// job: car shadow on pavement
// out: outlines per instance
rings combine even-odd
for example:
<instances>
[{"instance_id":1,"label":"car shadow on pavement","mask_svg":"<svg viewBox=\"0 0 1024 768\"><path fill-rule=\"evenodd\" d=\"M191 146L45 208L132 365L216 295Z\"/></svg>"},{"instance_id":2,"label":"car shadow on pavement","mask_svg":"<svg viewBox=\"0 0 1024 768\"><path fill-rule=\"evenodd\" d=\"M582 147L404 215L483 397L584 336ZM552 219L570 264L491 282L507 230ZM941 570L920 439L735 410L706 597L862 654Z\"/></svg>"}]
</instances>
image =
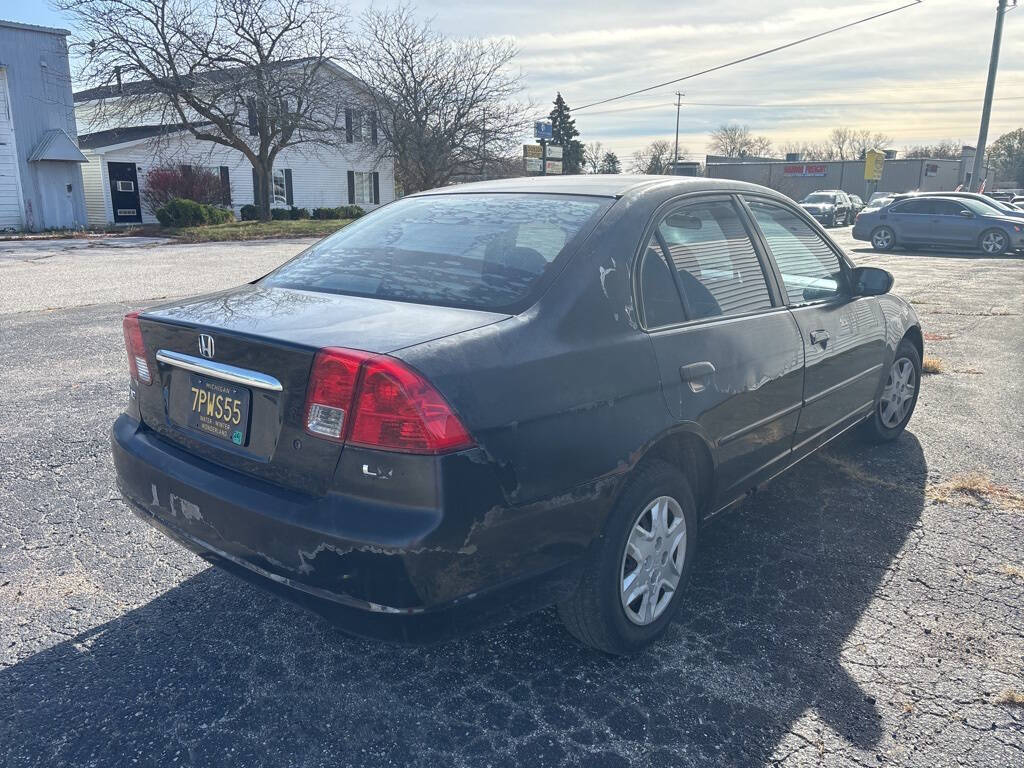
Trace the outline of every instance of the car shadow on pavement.
<instances>
[{"instance_id":1,"label":"car shadow on pavement","mask_svg":"<svg viewBox=\"0 0 1024 768\"><path fill-rule=\"evenodd\" d=\"M922 514L927 470L920 443L909 432L892 444L874 448L845 438L776 481L734 513L705 530L687 609L659 643L635 658L612 658L583 649L561 628L550 610L462 640L427 648L402 648L349 638L322 620L211 568L139 608L0 671L0 765L28 765L461 766L766 765L798 719L810 710L856 749L870 750L882 740L881 716L872 696L851 675L852 634L859 622L899 622L875 601Z\"/></svg>"}]
</instances>

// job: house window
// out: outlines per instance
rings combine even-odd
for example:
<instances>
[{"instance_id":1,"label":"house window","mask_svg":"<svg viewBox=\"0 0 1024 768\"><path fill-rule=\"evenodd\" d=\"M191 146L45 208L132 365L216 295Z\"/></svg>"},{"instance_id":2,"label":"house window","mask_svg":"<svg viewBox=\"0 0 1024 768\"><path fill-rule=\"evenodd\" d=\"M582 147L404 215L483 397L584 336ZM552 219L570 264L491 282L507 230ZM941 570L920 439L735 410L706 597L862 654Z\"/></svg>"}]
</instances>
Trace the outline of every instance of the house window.
<instances>
[{"instance_id":1,"label":"house window","mask_svg":"<svg viewBox=\"0 0 1024 768\"><path fill-rule=\"evenodd\" d=\"M286 175L284 169L275 169L273 172L273 204L288 205L287 192Z\"/></svg>"},{"instance_id":2,"label":"house window","mask_svg":"<svg viewBox=\"0 0 1024 768\"><path fill-rule=\"evenodd\" d=\"M354 176L355 182L355 204L373 204L373 192L372 173L366 172L355 172Z\"/></svg>"},{"instance_id":3,"label":"house window","mask_svg":"<svg viewBox=\"0 0 1024 768\"><path fill-rule=\"evenodd\" d=\"M358 111L352 111L352 141L359 142L363 141L363 132L364 116L362 112Z\"/></svg>"}]
</instances>

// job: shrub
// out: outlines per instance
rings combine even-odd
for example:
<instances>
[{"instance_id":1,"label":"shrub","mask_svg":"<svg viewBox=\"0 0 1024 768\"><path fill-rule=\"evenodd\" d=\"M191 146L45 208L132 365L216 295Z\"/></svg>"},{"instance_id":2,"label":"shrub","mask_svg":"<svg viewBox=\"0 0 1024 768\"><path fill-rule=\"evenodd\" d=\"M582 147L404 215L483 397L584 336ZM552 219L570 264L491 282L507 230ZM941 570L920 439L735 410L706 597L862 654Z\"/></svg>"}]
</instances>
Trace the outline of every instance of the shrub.
<instances>
[{"instance_id":1,"label":"shrub","mask_svg":"<svg viewBox=\"0 0 1024 768\"><path fill-rule=\"evenodd\" d=\"M147 173L141 196L148 209L155 212L175 199L183 199L205 204L221 204L225 198L219 174L206 168L184 165L177 166L153 168Z\"/></svg>"},{"instance_id":2,"label":"shrub","mask_svg":"<svg viewBox=\"0 0 1024 768\"><path fill-rule=\"evenodd\" d=\"M320 207L312 209L312 218L320 220L328 220L341 218L341 213L340 208Z\"/></svg>"},{"instance_id":3,"label":"shrub","mask_svg":"<svg viewBox=\"0 0 1024 768\"><path fill-rule=\"evenodd\" d=\"M258 208L253 204L246 204L241 207L240 211L241 221L253 221L259 218Z\"/></svg>"},{"instance_id":4,"label":"shrub","mask_svg":"<svg viewBox=\"0 0 1024 768\"><path fill-rule=\"evenodd\" d=\"M197 226L205 224L218 224L232 221L234 217L230 210L211 205L202 204L192 200L176 198L156 210L155 216L163 227L182 227Z\"/></svg>"},{"instance_id":5,"label":"shrub","mask_svg":"<svg viewBox=\"0 0 1024 768\"><path fill-rule=\"evenodd\" d=\"M274 221L284 220L288 220L292 218L290 209L284 208L271 208L271 216Z\"/></svg>"},{"instance_id":6,"label":"shrub","mask_svg":"<svg viewBox=\"0 0 1024 768\"><path fill-rule=\"evenodd\" d=\"M355 219L365 215L366 211L357 205L348 205L340 207L341 216L342 218Z\"/></svg>"},{"instance_id":7,"label":"shrub","mask_svg":"<svg viewBox=\"0 0 1024 768\"><path fill-rule=\"evenodd\" d=\"M301 208L291 207L291 218L294 220L301 220L310 218L310 213L309 209L305 208Z\"/></svg>"}]
</instances>

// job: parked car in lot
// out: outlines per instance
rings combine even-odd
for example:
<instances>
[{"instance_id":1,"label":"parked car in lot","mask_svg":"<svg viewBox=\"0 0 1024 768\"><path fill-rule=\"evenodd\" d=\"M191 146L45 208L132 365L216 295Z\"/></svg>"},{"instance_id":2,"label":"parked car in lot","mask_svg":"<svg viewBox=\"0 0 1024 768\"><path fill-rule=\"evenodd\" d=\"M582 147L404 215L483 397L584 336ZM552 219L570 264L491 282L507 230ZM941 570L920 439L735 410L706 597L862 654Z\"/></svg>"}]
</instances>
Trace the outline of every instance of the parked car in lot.
<instances>
[{"instance_id":1,"label":"parked car in lot","mask_svg":"<svg viewBox=\"0 0 1024 768\"><path fill-rule=\"evenodd\" d=\"M848 195L851 205L851 222L860 211L864 209L866 205L860 197L856 195Z\"/></svg>"},{"instance_id":2,"label":"parked car in lot","mask_svg":"<svg viewBox=\"0 0 1024 768\"><path fill-rule=\"evenodd\" d=\"M130 375L128 405L112 428L112 447L119 489L142 518L211 562L329 616L350 633L415 642L436 640L555 603L568 629L585 644L613 653L635 652L659 636L684 603L702 526L826 443L855 426L875 441L892 441L904 430L917 400L924 340L913 307L889 292L893 277L881 268L857 267L797 205L772 190L740 182L678 177L580 176L505 180L461 185L412 195L374 211L252 284L128 314L123 321Z\"/></svg>"},{"instance_id":3,"label":"parked car in lot","mask_svg":"<svg viewBox=\"0 0 1024 768\"><path fill-rule=\"evenodd\" d=\"M1002 215L1008 215L1024 219L1024 212L1010 203L991 198L989 196L977 193L952 191L954 192L912 192L893 196L892 200L913 197L938 197L973 200Z\"/></svg>"},{"instance_id":4,"label":"parked car in lot","mask_svg":"<svg viewBox=\"0 0 1024 768\"><path fill-rule=\"evenodd\" d=\"M936 246L976 248L991 256L998 256L1015 249L1024 248L1024 220L996 209L985 203L969 198L919 195L899 197L881 209L861 212L851 232L855 239L869 241L876 250L887 251L899 246Z\"/></svg>"},{"instance_id":5,"label":"parked car in lot","mask_svg":"<svg viewBox=\"0 0 1024 768\"><path fill-rule=\"evenodd\" d=\"M844 226L852 222L854 217L850 200L846 193L841 190L819 190L808 195L800 201L800 206L825 227Z\"/></svg>"}]
</instances>

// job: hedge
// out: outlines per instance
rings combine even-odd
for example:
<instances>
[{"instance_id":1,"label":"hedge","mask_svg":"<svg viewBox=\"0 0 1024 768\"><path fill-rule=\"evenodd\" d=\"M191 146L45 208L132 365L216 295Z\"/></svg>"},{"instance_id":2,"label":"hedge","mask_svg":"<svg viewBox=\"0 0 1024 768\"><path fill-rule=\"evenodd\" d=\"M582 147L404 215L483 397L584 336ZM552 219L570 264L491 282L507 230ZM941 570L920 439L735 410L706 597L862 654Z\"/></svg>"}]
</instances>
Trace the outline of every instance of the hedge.
<instances>
[{"instance_id":1,"label":"hedge","mask_svg":"<svg viewBox=\"0 0 1024 768\"><path fill-rule=\"evenodd\" d=\"M181 227L196 226L206 224L220 224L235 220L233 214L230 210L181 198L175 198L156 210L155 214L162 227Z\"/></svg>"}]
</instances>

